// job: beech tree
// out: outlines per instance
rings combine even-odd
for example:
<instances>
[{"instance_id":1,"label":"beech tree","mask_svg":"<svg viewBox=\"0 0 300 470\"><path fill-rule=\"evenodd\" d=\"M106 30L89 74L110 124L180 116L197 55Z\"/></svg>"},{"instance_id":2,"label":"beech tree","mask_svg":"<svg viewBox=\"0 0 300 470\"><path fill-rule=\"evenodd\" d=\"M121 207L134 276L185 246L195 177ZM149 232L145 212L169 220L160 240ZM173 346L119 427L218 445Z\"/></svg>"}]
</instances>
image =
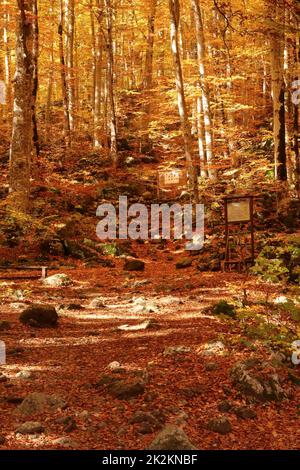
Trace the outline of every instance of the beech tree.
<instances>
[{"instance_id":1,"label":"beech tree","mask_svg":"<svg viewBox=\"0 0 300 470\"><path fill-rule=\"evenodd\" d=\"M193 191L196 202L198 199L197 176L193 155L191 131L191 126L189 120L185 96L180 54L178 37L180 16L180 6L178 0L169 0L170 17L171 29L170 27L171 35L171 46L173 57L177 93L178 107L183 136L186 160L189 173L189 177L190 185Z\"/></svg>"},{"instance_id":2,"label":"beech tree","mask_svg":"<svg viewBox=\"0 0 300 470\"><path fill-rule=\"evenodd\" d=\"M18 0L17 5L18 9L17 14L16 39L16 67L14 79L14 97L13 122L10 155L10 201L15 211L26 212L29 210L31 155L32 145L32 105L34 64L33 59L33 19L32 15L33 7L33 0Z\"/></svg>"}]
</instances>

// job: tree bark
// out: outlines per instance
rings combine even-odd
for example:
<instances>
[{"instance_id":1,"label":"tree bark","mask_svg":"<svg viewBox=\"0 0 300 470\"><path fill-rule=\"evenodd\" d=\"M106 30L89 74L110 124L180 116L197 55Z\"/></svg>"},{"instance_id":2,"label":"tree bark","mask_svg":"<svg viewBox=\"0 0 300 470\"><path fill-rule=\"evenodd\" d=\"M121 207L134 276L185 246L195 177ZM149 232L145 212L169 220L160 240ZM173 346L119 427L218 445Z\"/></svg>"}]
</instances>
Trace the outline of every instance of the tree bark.
<instances>
[{"instance_id":1,"label":"tree bark","mask_svg":"<svg viewBox=\"0 0 300 470\"><path fill-rule=\"evenodd\" d=\"M64 25L64 15L63 0L60 0L60 14L58 31L59 37L59 51L60 55L61 75L61 80L62 96L64 112L64 133L65 143L67 147L70 147L71 143L70 122L69 107L67 89L66 71L64 51L63 31Z\"/></svg>"},{"instance_id":2,"label":"tree bark","mask_svg":"<svg viewBox=\"0 0 300 470\"><path fill-rule=\"evenodd\" d=\"M107 33L107 87L108 97L110 109L110 119L109 117L110 125L110 151L112 162L115 169L117 167L118 159L117 134L116 109L115 111L114 81L114 63L113 40L112 32L113 26L113 11L112 7L111 0L105 0L106 13Z\"/></svg>"},{"instance_id":3,"label":"tree bark","mask_svg":"<svg viewBox=\"0 0 300 470\"><path fill-rule=\"evenodd\" d=\"M195 168L192 150L191 126L188 117L187 108L184 90L184 86L179 47L178 36L178 32L180 17L180 8L178 0L169 0L170 17L171 27L171 46L173 58L176 83L178 106L179 113L183 135L186 160L189 174L189 180L191 189L193 192L196 203L198 200L198 192L197 173Z\"/></svg>"},{"instance_id":4,"label":"tree bark","mask_svg":"<svg viewBox=\"0 0 300 470\"><path fill-rule=\"evenodd\" d=\"M17 5L17 25L16 48L16 67L14 81L14 97L13 124L10 155L10 201L13 209L19 212L28 212L30 204L30 175L31 161L32 139L32 105L34 65L33 60L33 20L32 16L33 0L18 0Z\"/></svg>"},{"instance_id":5,"label":"tree bark","mask_svg":"<svg viewBox=\"0 0 300 470\"><path fill-rule=\"evenodd\" d=\"M287 181L287 167L286 144L285 111L285 86L283 70L284 56L284 34L281 30L281 24L277 29L275 26L270 35L271 74L272 84L273 114L274 151L275 173L275 178L282 181ZM278 20L278 5L275 5L275 14L274 18ZM273 3L271 8L274 8Z\"/></svg>"},{"instance_id":6,"label":"tree bark","mask_svg":"<svg viewBox=\"0 0 300 470\"><path fill-rule=\"evenodd\" d=\"M38 78L38 68L39 46L39 34L38 11L38 7L37 0L33 0L33 64L34 68L33 73L33 81L32 104L32 111L33 133L33 142L35 150L36 156L38 157L40 153L40 149L38 129L37 123L36 110L36 105L38 90L39 83Z\"/></svg>"},{"instance_id":7,"label":"tree bark","mask_svg":"<svg viewBox=\"0 0 300 470\"><path fill-rule=\"evenodd\" d=\"M214 172L211 167L214 158L213 149L213 142L212 123L210 107L209 89L206 83L206 69L205 65L206 59L206 49L202 16L198 0L191 0L192 7L194 12L196 28L197 50L198 63L200 78L200 85L202 93L202 104L204 120L204 127L206 150L206 156L208 167L207 173L209 177L214 177Z\"/></svg>"},{"instance_id":8,"label":"tree bark","mask_svg":"<svg viewBox=\"0 0 300 470\"><path fill-rule=\"evenodd\" d=\"M71 134L74 130L75 124L75 88L74 65L74 57L75 17L75 5L74 0L66 0L65 3L66 19L65 24L66 22L66 71L67 69L66 78L68 100L69 114L70 130Z\"/></svg>"}]
</instances>

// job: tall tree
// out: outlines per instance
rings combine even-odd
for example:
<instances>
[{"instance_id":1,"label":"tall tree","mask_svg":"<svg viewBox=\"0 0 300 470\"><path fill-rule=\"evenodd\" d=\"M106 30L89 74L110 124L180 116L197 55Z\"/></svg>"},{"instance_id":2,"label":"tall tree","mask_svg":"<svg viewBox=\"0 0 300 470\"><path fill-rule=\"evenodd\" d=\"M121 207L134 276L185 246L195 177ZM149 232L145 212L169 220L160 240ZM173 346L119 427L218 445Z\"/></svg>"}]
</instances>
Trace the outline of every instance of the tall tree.
<instances>
[{"instance_id":1,"label":"tall tree","mask_svg":"<svg viewBox=\"0 0 300 470\"><path fill-rule=\"evenodd\" d=\"M17 7L16 52L16 65L14 81L14 97L13 124L10 155L10 200L13 207L16 211L27 212L29 209L31 154L32 146L32 104L33 82L34 65L33 60L33 20L32 16L33 6L33 0L17 0Z\"/></svg>"},{"instance_id":2,"label":"tall tree","mask_svg":"<svg viewBox=\"0 0 300 470\"><path fill-rule=\"evenodd\" d=\"M33 0L33 53L33 68L34 66L33 75L33 80L32 103L32 109L33 131L33 142L37 158L40 152L40 148L38 130L36 112L36 106L38 90L39 83L38 74L38 69L39 47L39 33L38 10L38 0Z\"/></svg>"},{"instance_id":3,"label":"tall tree","mask_svg":"<svg viewBox=\"0 0 300 470\"><path fill-rule=\"evenodd\" d=\"M172 51L175 75L177 94L178 107L184 142L185 154L189 175L190 186L194 194L195 201L198 201L198 188L196 168L195 169L192 146L191 126L189 120L185 96L183 76L182 70L178 37L180 17L180 9L179 0L169 0L170 20L171 26L170 30L171 32L171 47Z\"/></svg>"},{"instance_id":4,"label":"tall tree","mask_svg":"<svg viewBox=\"0 0 300 470\"><path fill-rule=\"evenodd\" d=\"M63 38L64 26L64 9L63 0L60 0L59 27L58 25L59 43L60 64L61 68L61 82L62 96L64 112L64 133L65 143L68 148L71 144L71 135L70 118L68 97L67 86L66 69L64 49L64 42Z\"/></svg>"},{"instance_id":5,"label":"tall tree","mask_svg":"<svg viewBox=\"0 0 300 470\"><path fill-rule=\"evenodd\" d=\"M275 7L273 2L269 4L271 11L271 16L273 19L273 26L270 35L270 50L271 68L272 88L273 110L273 122L274 144L275 177L282 181L287 181L287 167L286 144L285 107L285 85L283 69L284 59L284 37L283 26L280 20L285 17L281 14L281 7L278 2L278 0L276 0Z\"/></svg>"},{"instance_id":6,"label":"tall tree","mask_svg":"<svg viewBox=\"0 0 300 470\"><path fill-rule=\"evenodd\" d=\"M212 123L210 107L210 102L209 91L206 80L206 48L203 24L202 16L198 0L191 0L191 3L194 13L196 29L197 51L198 63L200 78L200 86L202 94L202 104L204 119L204 124L205 142L206 146L205 150L205 154L208 166L208 176L212 177L214 173L211 167L214 158L213 149L213 142Z\"/></svg>"},{"instance_id":7,"label":"tall tree","mask_svg":"<svg viewBox=\"0 0 300 470\"><path fill-rule=\"evenodd\" d=\"M107 38L106 37L107 55L107 89L109 104L109 116L110 138L110 150L112 162L114 167L117 167L118 157L117 134L117 125L115 104L114 83L114 62L113 39L113 9L112 5L111 0L105 0L106 14Z\"/></svg>"},{"instance_id":8,"label":"tall tree","mask_svg":"<svg viewBox=\"0 0 300 470\"><path fill-rule=\"evenodd\" d=\"M66 65L67 71L66 75L69 113L70 131L73 132L75 124L75 87L74 64L74 49L75 27L75 4L74 0L65 0L65 13L66 35Z\"/></svg>"}]
</instances>

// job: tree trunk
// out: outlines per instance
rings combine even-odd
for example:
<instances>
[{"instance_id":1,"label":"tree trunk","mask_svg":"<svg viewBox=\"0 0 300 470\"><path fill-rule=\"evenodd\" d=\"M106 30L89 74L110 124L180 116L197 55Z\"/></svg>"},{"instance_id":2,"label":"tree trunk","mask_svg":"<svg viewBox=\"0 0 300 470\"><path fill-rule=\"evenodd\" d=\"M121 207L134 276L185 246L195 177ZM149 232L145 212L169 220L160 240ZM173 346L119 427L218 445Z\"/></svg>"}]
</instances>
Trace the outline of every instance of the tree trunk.
<instances>
[{"instance_id":1,"label":"tree trunk","mask_svg":"<svg viewBox=\"0 0 300 470\"><path fill-rule=\"evenodd\" d=\"M49 56L50 62L50 68L47 86L47 92L46 111L45 115L46 133L46 139L48 142L50 135L50 125L51 107L53 87L54 67L54 39L53 28L51 29L50 44L50 52ZM54 0L50 0L49 15L51 19L53 18L54 6Z\"/></svg>"},{"instance_id":2,"label":"tree trunk","mask_svg":"<svg viewBox=\"0 0 300 470\"><path fill-rule=\"evenodd\" d=\"M12 136L10 154L10 201L15 211L22 212L28 212L29 208L30 182L31 153L32 147L32 111L33 77L34 70L33 57L33 20L32 16L33 0L18 0L17 21L16 52L16 67L14 81L14 99L13 122Z\"/></svg>"},{"instance_id":3,"label":"tree trunk","mask_svg":"<svg viewBox=\"0 0 300 470\"><path fill-rule=\"evenodd\" d=\"M32 110L33 132L33 142L35 150L36 156L38 157L40 153L40 148L38 131L36 113L36 105L38 89L38 68L39 46L39 34L38 11L38 7L37 0L33 0L33 64L34 68L33 75L33 89Z\"/></svg>"},{"instance_id":4,"label":"tree trunk","mask_svg":"<svg viewBox=\"0 0 300 470\"><path fill-rule=\"evenodd\" d=\"M112 161L114 168L118 167L117 166L118 155L117 140L117 127L115 106L114 87L114 63L113 40L112 32L113 24L113 12L111 2L111 0L105 0L106 13L107 31L107 87L108 97L110 109L110 144L110 150Z\"/></svg>"},{"instance_id":5,"label":"tree trunk","mask_svg":"<svg viewBox=\"0 0 300 470\"><path fill-rule=\"evenodd\" d=\"M11 62L10 43L8 34L9 28L9 22L10 16L8 12L8 7L6 2L3 6L4 10L4 14L3 17L4 21L3 28L3 39L5 54L5 74L6 96L6 105L7 115L11 110L12 98L12 94L11 75L12 77L11 68Z\"/></svg>"},{"instance_id":6,"label":"tree trunk","mask_svg":"<svg viewBox=\"0 0 300 470\"><path fill-rule=\"evenodd\" d=\"M189 180L191 189L193 192L196 203L198 200L198 193L197 174L195 169L192 151L192 145L191 128L188 116L184 90L183 77L179 49L178 36L178 32L180 16L180 8L178 0L169 0L170 17L171 27L171 46L173 58L176 83L178 106L184 142L185 154L189 175Z\"/></svg>"},{"instance_id":7,"label":"tree trunk","mask_svg":"<svg viewBox=\"0 0 300 470\"><path fill-rule=\"evenodd\" d=\"M287 180L287 167L286 144L285 113L285 86L283 70L284 56L284 33L280 32L281 25L270 33L271 72L273 107L273 121L274 143L275 176L277 180L285 181ZM275 4L275 9L277 14L278 8ZM274 8L273 3L271 8Z\"/></svg>"},{"instance_id":8,"label":"tree trunk","mask_svg":"<svg viewBox=\"0 0 300 470\"><path fill-rule=\"evenodd\" d=\"M68 100L69 114L70 130L71 134L74 130L75 122L75 89L74 66L74 42L75 20L75 5L74 0L66 0L65 4L66 18L66 66L67 70L66 79Z\"/></svg>"},{"instance_id":9,"label":"tree trunk","mask_svg":"<svg viewBox=\"0 0 300 470\"><path fill-rule=\"evenodd\" d=\"M60 15L58 31L59 37L59 51L60 55L61 75L61 80L62 96L64 112L64 133L65 143L67 147L70 147L71 143L70 124L70 120L68 98L67 89L66 72L64 52L63 30L64 26L64 19L63 0L60 0Z\"/></svg>"},{"instance_id":10,"label":"tree trunk","mask_svg":"<svg viewBox=\"0 0 300 470\"><path fill-rule=\"evenodd\" d=\"M148 31L147 44L145 64L145 72L144 76L143 85L145 94L146 104L145 102L144 117L145 117L144 122L145 137L143 139L142 152L146 152L151 150L152 146L149 136L149 125L151 121L151 91L153 80L153 55L154 43L155 23L155 19L156 11L158 0L151 0L149 16L148 17Z\"/></svg>"},{"instance_id":11,"label":"tree trunk","mask_svg":"<svg viewBox=\"0 0 300 470\"><path fill-rule=\"evenodd\" d=\"M197 48L197 52L200 80L200 85L202 92L202 102L204 121L204 126L206 150L206 156L208 167L207 173L209 177L214 177L214 171L210 167L213 163L214 156L213 151L213 141L212 124L210 108L210 103L209 90L206 81L205 60L206 62L206 49L202 16L198 0L191 0L192 7L194 11L196 28Z\"/></svg>"}]
</instances>

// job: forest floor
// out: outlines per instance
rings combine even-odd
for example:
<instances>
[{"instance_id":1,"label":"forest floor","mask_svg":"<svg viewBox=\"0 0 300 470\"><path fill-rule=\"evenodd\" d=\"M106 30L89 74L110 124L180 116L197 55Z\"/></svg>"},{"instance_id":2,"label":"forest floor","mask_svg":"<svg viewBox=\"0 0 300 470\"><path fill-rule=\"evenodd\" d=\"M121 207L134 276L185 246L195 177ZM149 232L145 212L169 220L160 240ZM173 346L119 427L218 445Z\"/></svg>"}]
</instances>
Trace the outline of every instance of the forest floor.
<instances>
[{"instance_id":1,"label":"forest floor","mask_svg":"<svg viewBox=\"0 0 300 470\"><path fill-rule=\"evenodd\" d=\"M165 423L173 423L184 430L197 449L300 449L299 409L300 388L288 380L288 366L281 364L278 369L287 393L284 399L279 401L253 402L233 386L230 371L234 364L255 357L262 363L272 364L271 349L266 338L248 339L245 334L245 318L249 327L257 316L252 306L241 310L238 318L216 317L207 311L208 306L221 299L240 302L244 284L244 276L230 273L199 273L193 266L183 271L168 268L167 254L159 252L158 260L147 260L145 272L129 274L123 270L123 261L117 261L114 269L107 268L64 270L74 282L70 287L51 288L44 286L41 280L3 280L0 286L5 287L0 308L1 318L10 322L11 328L0 333L7 346L7 365L1 367L0 387L1 435L6 439L2 449L48 449L70 447L82 449L145 449ZM99 383L104 374L119 374L111 371L110 367L124 368L126 374L138 370L147 375L144 390L138 396L117 398L104 386ZM19 321L19 312L30 302L54 305L60 313L59 326L54 329L40 329L24 326ZM25 397L34 392L53 394L63 399L67 405L55 410L46 410L33 416L23 416L18 413L19 405ZM248 303L263 301L266 286L253 279L248 280ZM208 421L222 415L231 422L232 429L224 435L207 429ZM44 428L43 432L32 435L16 433L17 426L26 421L39 421ZM149 319L154 320L147 329L119 330L122 325L137 326ZM290 329L291 323L286 313L280 312L275 317ZM237 411L242 405L254 415L247 418ZM89 307L91 300L97 298L104 306L94 309ZM270 313L266 307L261 307L260 316L265 319ZM139 252L139 258L145 257L144 245ZM207 352L207 345L217 342L213 348ZM280 293L273 290L273 300Z\"/></svg>"},{"instance_id":2,"label":"forest floor","mask_svg":"<svg viewBox=\"0 0 300 470\"><path fill-rule=\"evenodd\" d=\"M63 161L55 151L42 156L33 187L33 215L26 222L4 212L5 198L2 206L0 258L3 265L13 262L49 265L54 268L49 274L64 273L73 281L70 286L56 288L44 285L42 280L9 277L9 272L1 272L7 279L0 279L0 339L6 343L8 364L0 366L0 449L48 449L67 448L90 449L146 449L168 422L183 430L197 449L300 449L300 388L299 367L291 365L292 342L299 338L299 322L295 321L288 310L274 301L282 295L299 303L299 287L276 286L271 288L256 278L234 273L210 272L198 269L197 264L202 255L191 257L193 265L178 270L175 265L184 255L183 243L159 242L131 243L129 254L146 263L144 272L124 271L124 257L98 256L95 233L97 204L102 200L117 201L118 194L128 193L130 201L149 202L156 198L156 173L163 155L166 165L176 162L178 153L161 148L158 162L152 159L142 162L139 155L131 154L138 164L129 169L126 162L116 176L94 155L86 156L84 149ZM252 359L263 383L265 377L269 395L260 399L242 390L233 380L232 367ZM35 328L23 325L19 320L20 313L31 303L54 306L59 314L59 325L55 328ZM234 304L237 313L235 318L213 314L212 306L222 299ZM31 393L41 393L56 397L57 406L43 406L35 413ZM0 172L1 183L7 183L7 159L5 155ZM75 258L62 251L79 241L75 248ZM224 240L220 239L211 249L217 253ZM214 202L217 214L220 223L222 207ZM24 423L37 431L19 431ZM27 414L21 412L25 400L29 408ZM269 303L264 302L270 289ZM266 223L264 213L260 218Z\"/></svg>"}]
</instances>

